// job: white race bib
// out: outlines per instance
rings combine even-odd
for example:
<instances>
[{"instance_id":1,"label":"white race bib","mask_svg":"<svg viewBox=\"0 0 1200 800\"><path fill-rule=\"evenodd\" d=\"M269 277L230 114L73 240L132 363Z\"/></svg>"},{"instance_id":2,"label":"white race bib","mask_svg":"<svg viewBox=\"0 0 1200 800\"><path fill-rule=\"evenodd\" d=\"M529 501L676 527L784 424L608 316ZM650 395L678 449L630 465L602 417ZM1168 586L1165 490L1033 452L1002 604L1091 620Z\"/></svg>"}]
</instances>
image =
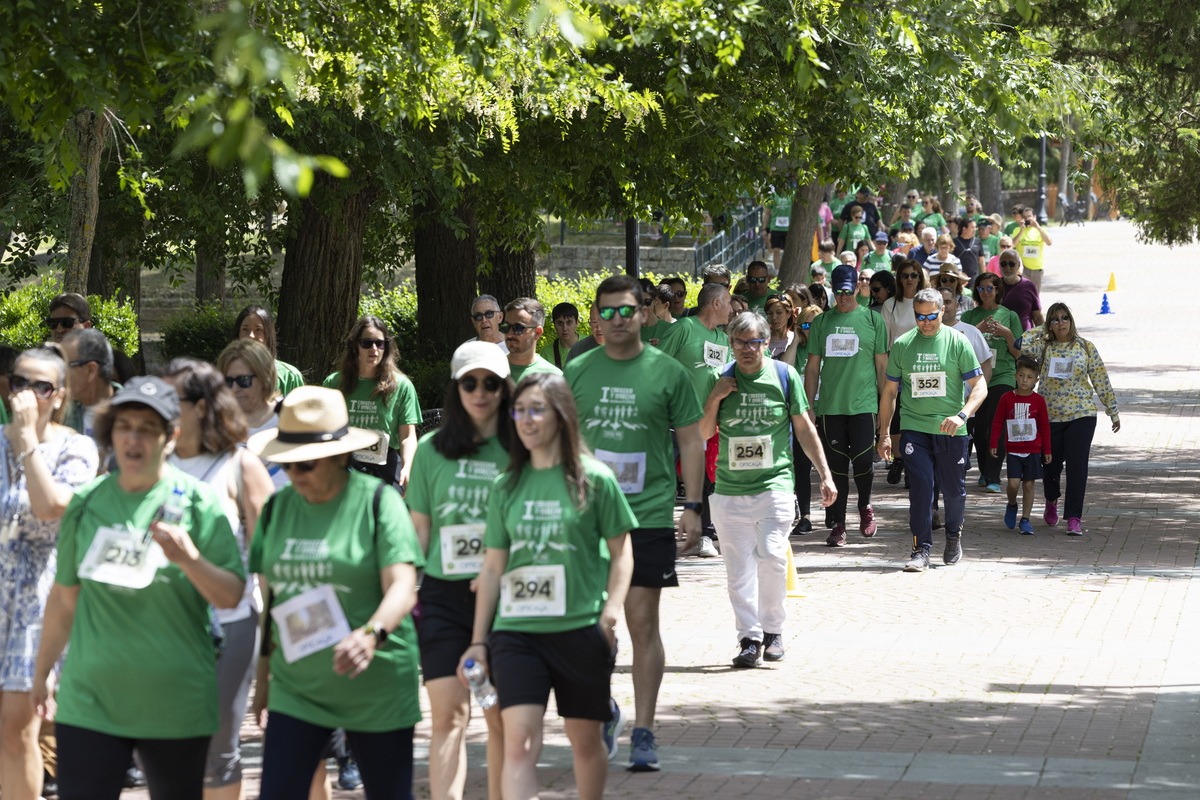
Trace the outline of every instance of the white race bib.
<instances>
[{"instance_id":1,"label":"white race bib","mask_svg":"<svg viewBox=\"0 0 1200 800\"><path fill-rule=\"evenodd\" d=\"M278 630L285 661L290 664L299 659L335 645L350 633L349 625L332 584L322 584L273 607L270 612Z\"/></svg>"},{"instance_id":2,"label":"white race bib","mask_svg":"<svg viewBox=\"0 0 1200 800\"><path fill-rule=\"evenodd\" d=\"M1038 259L1040 256L1040 245L1034 244L1024 244L1022 256L1025 259Z\"/></svg>"},{"instance_id":3,"label":"white race bib","mask_svg":"<svg viewBox=\"0 0 1200 800\"><path fill-rule=\"evenodd\" d=\"M621 491L625 494L638 494L643 491L646 471L646 453L642 452L634 453L618 453L600 449L595 449L594 456L611 469L616 477Z\"/></svg>"},{"instance_id":4,"label":"white race bib","mask_svg":"<svg viewBox=\"0 0 1200 800\"><path fill-rule=\"evenodd\" d=\"M503 574L501 581L500 616L508 618L547 617L562 617L566 612L565 569L563 565L531 565Z\"/></svg>"},{"instance_id":5,"label":"white race bib","mask_svg":"<svg viewBox=\"0 0 1200 800\"><path fill-rule=\"evenodd\" d=\"M944 372L928 372L926 373L912 373L910 381L911 398L917 398L946 397L946 377Z\"/></svg>"},{"instance_id":6,"label":"white race bib","mask_svg":"<svg viewBox=\"0 0 1200 800\"><path fill-rule=\"evenodd\" d=\"M728 346L719 344L712 342L705 342L704 347L704 362L710 367L720 369L727 363L728 357Z\"/></svg>"},{"instance_id":7,"label":"white race bib","mask_svg":"<svg viewBox=\"0 0 1200 800\"><path fill-rule=\"evenodd\" d=\"M859 338L856 334L850 333L848 334L832 334L826 337L825 357L851 357L857 354L859 350Z\"/></svg>"},{"instance_id":8,"label":"white race bib","mask_svg":"<svg viewBox=\"0 0 1200 800\"><path fill-rule=\"evenodd\" d=\"M132 531L125 528L105 526L98 529L77 573L80 578L132 589L142 589L150 584L159 568L169 563L158 544L153 540L149 531Z\"/></svg>"},{"instance_id":9,"label":"white race bib","mask_svg":"<svg viewBox=\"0 0 1200 800\"><path fill-rule=\"evenodd\" d=\"M991 362L993 365L993 367L997 365L998 361L998 348L989 348L991 353Z\"/></svg>"},{"instance_id":10,"label":"white race bib","mask_svg":"<svg viewBox=\"0 0 1200 800\"><path fill-rule=\"evenodd\" d=\"M1051 357L1048 367L1048 373L1049 377L1057 379L1068 379L1073 375L1074 367L1074 358Z\"/></svg>"},{"instance_id":11,"label":"white race bib","mask_svg":"<svg viewBox=\"0 0 1200 800\"><path fill-rule=\"evenodd\" d=\"M773 226L777 229L788 229L790 222L790 216L776 216L773 220Z\"/></svg>"},{"instance_id":12,"label":"white race bib","mask_svg":"<svg viewBox=\"0 0 1200 800\"><path fill-rule=\"evenodd\" d=\"M389 442L389 434L382 431L370 431L377 436L375 444L353 452L353 458L360 462L377 465L385 465L387 462Z\"/></svg>"},{"instance_id":13,"label":"white race bib","mask_svg":"<svg viewBox=\"0 0 1200 800\"><path fill-rule=\"evenodd\" d=\"M483 543L485 523L474 523L444 526L440 530L442 572L446 575L475 575L482 569L485 548Z\"/></svg>"},{"instance_id":14,"label":"white race bib","mask_svg":"<svg viewBox=\"0 0 1200 800\"><path fill-rule=\"evenodd\" d=\"M774 465L771 435L736 437L730 437L728 445L729 468L733 470L765 469Z\"/></svg>"},{"instance_id":15,"label":"white race bib","mask_svg":"<svg viewBox=\"0 0 1200 800\"><path fill-rule=\"evenodd\" d=\"M1008 441L1013 442L1024 442L1035 441L1037 438L1037 430L1036 419L1028 418L1030 419L1012 419L1006 420L1008 437Z\"/></svg>"}]
</instances>

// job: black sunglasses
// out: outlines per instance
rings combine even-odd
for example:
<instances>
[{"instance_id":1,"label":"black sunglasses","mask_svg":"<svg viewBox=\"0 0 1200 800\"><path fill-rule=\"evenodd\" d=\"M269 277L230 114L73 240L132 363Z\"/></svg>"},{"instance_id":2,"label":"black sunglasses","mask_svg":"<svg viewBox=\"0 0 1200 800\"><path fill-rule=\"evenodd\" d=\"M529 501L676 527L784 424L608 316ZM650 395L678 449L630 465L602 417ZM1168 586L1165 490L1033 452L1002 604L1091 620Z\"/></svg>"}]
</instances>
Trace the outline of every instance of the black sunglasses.
<instances>
[{"instance_id":1,"label":"black sunglasses","mask_svg":"<svg viewBox=\"0 0 1200 800\"><path fill-rule=\"evenodd\" d=\"M466 376L458 380L459 385L465 392L469 394L474 392L481 382L485 392L492 393L498 391L501 385L501 379L495 376L486 376L480 382L475 376Z\"/></svg>"},{"instance_id":2,"label":"black sunglasses","mask_svg":"<svg viewBox=\"0 0 1200 800\"><path fill-rule=\"evenodd\" d=\"M674 299L685 299L687 294L686 290L678 290L672 292Z\"/></svg>"},{"instance_id":3,"label":"black sunglasses","mask_svg":"<svg viewBox=\"0 0 1200 800\"><path fill-rule=\"evenodd\" d=\"M501 322L498 326L499 331L502 333L507 333L511 332L518 336L522 335L527 331L535 329L535 326L528 326L521 323L515 323Z\"/></svg>"},{"instance_id":4,"label":"black sunglasses","mask_svg":"<svg viewBox=\"0 0 1200 800\"><path fill-rule=\"evenodd\" d=\"M280 465L285 471L290 473L294 470L298 472L305 473L311 472L315 469L316 463L315 459L314 460L303 461L287 463L283 463Z\"/></svg>"},{"instance_id":5,"label":"black sunglasses","mask_svg":"<svg viewBox=\"0 0 1200 800\"><path fill-rule=\"evenodd\" d=\"M39 380L31 380L23 375L13 374L9 376L10 390L14 394L28 389L32 391L36 397L43 400L47 399L56 391L57 387L51 382Z\"/></svg>"},{"instance_id":6,"label":"black sunglasses","mask_svg":"<svg viewBox=\"0 0 1200 800\"><path fill-rule=\"evenodd\" d=\"M999 260L999 265L1003 267L1006 266L1017 266L1017 262L1009 260Z\"/></svg>"},{"instance_id":7,"label":"black sunglasses","mask_svg":"<svg viewBox=\"0 0 1200 800\"><path fill-rule=\"evenodd\" d=\"M748 283L752 284L761 283L765 283L769 280L769 276L763 276L759 277L747 277Z\"/></svg>"},{"instance_id":8,"label":"black sunglasses","mask_svg":"<svg viewBox=\"0 0 1200 800\"><path fill-rule=\"evenodd\" d=\"M53 330L60 327L64 329L72 329L78 323L83 323L82 319L70 317L50 317L46 319L46 324L49 329Z\"/></svg>"},{"instance_id":9,"label":"black sunglasses","mask_svg":"<svg viewBox=\"0 0 1200 800\"><path fill-rule=\"evenodd\" d=\"M250 389L256 377L253 373L235 376L225 376L225 382L228 388L232 389L235 385L244 389Z\"/></svg>"},{"instance_id":10,"label":"black sunglasses","mask_svg":"<svg viewBox=\"0 0 1200 800\"><path fill-rule=\"evenodd\" d=\"M388 339L371 339L363 338L358 340L358 346L363 350L369 350L373 349L386 350L388 342Z\"/></svg>"},{"instance_id":11,"label":"black sunglasses","mask_svg":"<svg viewBox=\"0 0 1200 800\"><path fill-rule=\"evenodd\" d=\"M493 319L498 312L495 310L489 310L484 312L477 312L470 315L472 319L477 322L487 319Z\"/></svg>"},{"instance_id":12,"label":"black sunglasses","mask_svg":"<svg viewBox=\"0 0 1200 800\"><path fill-rule=\"evenodd\" d=\"M613 319L614 315L619 314L623 318L630 318L638 311L638 307L634 305L623 305L618 307L599 307L598 312L601 319L607 321Z\"/></svg>"}]
</instances>

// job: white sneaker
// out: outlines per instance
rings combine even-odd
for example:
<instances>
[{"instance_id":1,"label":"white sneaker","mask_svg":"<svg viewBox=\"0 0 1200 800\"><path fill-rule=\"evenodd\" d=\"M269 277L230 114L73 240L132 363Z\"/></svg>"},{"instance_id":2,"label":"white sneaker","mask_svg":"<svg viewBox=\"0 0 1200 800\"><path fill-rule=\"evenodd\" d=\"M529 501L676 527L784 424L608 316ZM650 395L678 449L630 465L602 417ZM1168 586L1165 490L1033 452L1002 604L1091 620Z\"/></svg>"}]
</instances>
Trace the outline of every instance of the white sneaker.
<instances>
[{"instance_id":1,"label":"white sneaker","mask_svg":"<svg viewBox=\"0 0 1200 800\"><path fill-rule=\"evenodd\" d=\"M706 536L702 536L696 554L700 558L712 558L720 555L716 548L711 537Z\"/></svg>"}]
</instances>

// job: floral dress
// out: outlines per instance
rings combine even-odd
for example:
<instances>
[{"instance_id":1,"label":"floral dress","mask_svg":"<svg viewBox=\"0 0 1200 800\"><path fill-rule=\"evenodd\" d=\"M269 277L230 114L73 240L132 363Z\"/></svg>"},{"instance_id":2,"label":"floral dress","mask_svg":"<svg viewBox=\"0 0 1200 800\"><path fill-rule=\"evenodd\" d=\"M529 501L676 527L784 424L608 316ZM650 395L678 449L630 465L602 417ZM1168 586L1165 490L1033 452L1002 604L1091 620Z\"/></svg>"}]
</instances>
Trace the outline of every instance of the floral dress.
<instances>
[{"instance_id":1,"label":"floral dress","mask_svg":"<svg viewBox=\"0 0 1200 800\"><path fill-rule=\"evenodd\" d=\"M40 641L46 602L55 575L59 521L40 521L32 515L23 467L0 425L0 691L29 692L32 688L35 660ZM91 438L70 431L38 446L56 482L76 488L96 477L99 460L96 446Z\"/></svg>"}]
</instances>

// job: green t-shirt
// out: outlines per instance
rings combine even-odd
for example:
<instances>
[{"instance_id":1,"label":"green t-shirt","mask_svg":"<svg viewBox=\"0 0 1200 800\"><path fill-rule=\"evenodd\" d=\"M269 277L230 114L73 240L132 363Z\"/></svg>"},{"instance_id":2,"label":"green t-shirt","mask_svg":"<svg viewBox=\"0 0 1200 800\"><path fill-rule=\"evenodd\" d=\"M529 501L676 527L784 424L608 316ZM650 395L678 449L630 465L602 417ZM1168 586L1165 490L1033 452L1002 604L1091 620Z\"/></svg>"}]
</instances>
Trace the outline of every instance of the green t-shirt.
<instances>
[{"instance_id":1,"label":"green t-shirt","mask_svg":"<svg viewBox=\"0 0 1200 800\"><path fill-rule=\"evenodd\" d=\"M703 414L687 369L659 349L644 347L640 354L629 360L612 360L602 347L572 359L564 373L577 403L581 432L597 458L613 469L641 528L672 528L676 478L671 428L681 428L698 422Z\"/></svg>"},{"instance_id":2,"label":"green t-shirt","mask_svg":"<svg viewBox=\"0 0 1200 800\"><path fill-rule=\"evenodd\" d=\"M554 338L538 351L538 355L543 358L551 364L556 366L555 361L554 349L556 342L559 346L559 360L564 366L571 348L562 344L557 338Z\"/></svg>"},{"instance_id":3,"label":"green t-shirt","mask_svg":"<svg viewBox=\"0 0 1200 800\"><path fill-rule=\"evenodd\" d=\"M945 218L941 213L931 213L921 217L921 220L925 222L926 226L935 228L940 233L947 225Z\"/></svg>"},{"instance_id":4,"label":"green t-shirt","mask_svg":"<svg viewBox=\"0 0 1200 800\"><path fill-rule=\"evenodd\" d=\"M410 563L419 568L424 564L409 513L398 491L385 487L380 496L378 519L373 515L373 498L380 479L350 470L346 487L336 498L320 504L309 503L290 484L279 490L271 500L270 529L264 532L262 516L253 538L249 558L249 570L267 577L276 607L319 586L332 585L351 631L368 624L383 598L380 569L393 564ZM406 617L375 654L368 668L354 679L334 673L332 645L287 663L283 657L278 624L272 624L271 684L267 707L314 725L376 733L414 726L421 718L418 694L418 654L416 633L411 616Z\"/></svg>"},{"instance_id":5,"label":"green t-shirt","mask_svg":"<svg viewBox=\"0 0 1200 800\"><path fill-rule=\"evenodd\" d=\"M431 516L431 527L425 570L427 575L446 580L464 580L476 577L482 557L483 524L486 520L489 496L493 481L509 464L509 455L495 436L481 443L475 454L451 461L438 452L431 441L436 430L421 437L413 462L412 474L405 498L409 510ZM443 541L441 530L454 525ZM479 526L475 530L464 526Z\"/></svg>"},{"instance_id":6,"label":"green t-shirt","mask_svg":"<svg viewBox=\"0 0 1200 800\"><path fill-rule=\"evenodd\" d=\"M183 523L200 553L213 564L244 577L241 552L219 498L210 487L171 466L164 477L146 492L131 494L120 489L115 473L96 479L76 491L62 519L59 531L56 583L68 587L80 587L58 694L57 721L123 738L176 739L214 735L218 728L218 691L215 654L210 629L210 605L175 564L158 568L148 586L135 590L78 575L98 531L122 528L144 533L160 508L178 486L186 497ZM159 549L151 545L148 558Z\"/></svg>"},{"instance_id":7,"label":"green t-shirt","mask_svg":"<svg viewBox=\"0 0 1200 800\"><path fill-rule=\"evenodd\" d=\"M675 322L667 335L660 339L659 349L679 362L687 371L701 408L706 400L721 370L732 358L727 335L721 328L709 331L698 317L687 317Z\"/></svg>"},{"instance_id":8,"label":"green t-shirt","mask_svg":"<svg viewBox=\"0 0 1200 800\"><path fill-rule=\"evenodd\" d=\"M547 373L562 375L562 371L551 362L540 356L535 354L533 362L528 365L520 365L510 364L510 374L514 384L518 383L526 374Z\"/></svg>"},{"instance_id":9,"label":"green t-shirt","mask_svg":"<svg viewBox=\"0 0 1200 800\"><path fill-rule=\"evenodd\" d=\"M285 396L294 389L305 385L305 380L301 372L295 367L285 362L276 360L275 365L277 376L277 389L282 396Z\"/></svg>"},{"instance_id":10,"label":"green t-shirt","mask_svg":"<svg viewBox=\"0 0 1200 800\"><path fill-rule=\"evenodd\" d=\"M676 325L660 319L650 326L643 326L640 330L640 337L644 344L651 344L652 339L660 340ZM681 319L689 319L692 317L685 317Z\"/></svg>"},{"instance_id":11,"label":"green t-shirt","mask_svg":"<svg viewBox=\"0 0 1200 800\"><path fill-rule=\"evenodd\" d=\"M1002 336L984 334L984 337L994 354L991 379L988 386L1015 386L1015 360L1008 349L1006 339ZM1002 306L992 310L983 309L980 305L962 314L960 321L975 326L989 317L994 317L996 321L1012 330L1018 342L1021 336L1021 322L1019 316L1011 310Z\"/></svg>"},{"instance_id":12,"label":"green t-shirt","mask_svg":"<svg viewBox=\"0 0 1200 800\"><path fill-rule=\"evenodd\" d=\"M1017 230L1022 227L1022 223L1015 221L1011 221L1006 223L1003 230L1005 235L1014 236Z\"/></svg>"},{"instance_id":13,"label":"green t-shirt","mask_svg":"<svg viewBox=\"0 0 1200 800\"><path fill-rule=\"evenodd\" d=\"M790 446L792 438L791 416L805 413L808 409L802 379L793 367L784 365L790 375L786 403L775 361L764 359L763 368L753 375L744 374L736 365L733 370L738 389L723 400L718 411L719 446L716 470L716 493L728 496L754 495L769 491L794 491L794 478Z\"/></svg>"},{"instance_id":14,"label":"green t-shirt","mask_svg":"<svg viewBox=\"0 0 1200 800\"><path fill-rule=\"evenodd\" d=\"M589 484L586 507L578 510L561 466L538 470L526 464L515 487L510 485L510 475L501 475L494 484L488 510L486 547L506 550L509 554L493 629L552 634L595 625L606 601L610 559L605 541L635 529L639 524L612 471L586 454L581 458Z\"/></svg>"},{"instance_id":15,"label":"green t-shirt","mask_svg":"<svg viewBox=\"0 0 1200 800\"><path fill-rule=\"evenodd\" d=\"M876 272L891 272L892 262L892 258L891 254L885 251L882 255L873 251L864 259L863 269L870 269Z\"/></svg>"},{"instance_id":16,"label":"green t-shirt","mask_svg":"<svg viewBox=\"0 0 1200 800\"><path fill-rule=\"evenodd\" d=\"M809 332L808 351L820 358L820 390L816 403L816 415L852 415L878 412L875 355L887 354L887 329L881 316L860 306L846 315L834 308L815 317Z\"/></svg>"},{"instance_id":17,"label":"green t-shirt","mask_svg":"<svg viewBox=\"0 0 1200 800\"><path fill-rule=\"evenodd\" d=\"M819 266L823 267L826 271L828 281L832 279L832 272L841 262L837 260L826 262L819 260L811 263L807 282L811 288L812 280L812 268ZM810 293L813 291L810 287Z\"/></svg>"},{"instance_id":18,"label":"green t-shirt","mask_svg":"<svg viewBox=\"0 0 1200 800\"><path fill-rule=\"evenodd\" d=\"M0 424L6 424L10 421L9 414L7 408L2 400L0 400Z\"/></svg>"},{"instance_id":19,"label":"green t-shirt","mask_svg":"<svg viewBox=\"0 0 1200 800\"><path fill-rule=\"evenodd\" d=\"M962 411L965 400L966 381L983 373L970 344L963 334L942 325L935 336L924 336L917 327L899 336L893 344L886 371L888 380L899 383L899 395L901 399L901 429L939 435L943 420ZM963 424L955 435L966 436L966 428Z\"/></svg>"},{"instance_id":20,"label":"green t-shirt","mask_svg":"<svg viewBox=\"0 0 1200 800\"><path fill-rule=\"evenodd\" d=\"M910 212L910 218L907 220L898 219L889 226L889 233L896 232L900 230L905 221L907 222L915 224L916 218Z\"/></svg>"},{"instance_id":21,"label":"green t-shirt","mask_svg":"<svg viewBox=\"0 0 1200 800\"><path fill-rule=\"evenodd\" d=\"M870 240L870 232L866 225L862 223L848 223L842 227L841 235L841 239L845 241L846 245L845 249L854 249L860 240Z\"/></svg>"},{"instance_id":22,"label":"green t-shirt","mask_svg":"<svg viewBox=\"0 0 1200 800\"><path fill-rule=\"evenodd\" d=\"M752 290L748 290L745 296L748 303L748 310L754 311L756 310L762 312L765 308L765 304L771 295L770 291L760 297L753 294Z\"/></svg>"},{"instance_id":23,"label":"green t-shirt","mask_svg":"<svg viewBox=\"0 0 1200 800\"><path fill-rule=\"evenodd\" d=\"M423 421L415 388L407 376L398 373L396 381L397 388L388 398L372 397L377 382L370 378L360 378L355 388L346 398L350 426L385 432L389 435L389 447L398 448L400 439L399 428L402 424L418 425ZM323 385L328 388L339 389L340 373L336 372L326 378Z\"/></svg>"},{"instance_id":24,"label":"green t-shirt","mask_svg":"<svg viewBox=\"0 0 1200 800\"><path fill-rule=\"evenodd\" d=\"M792 196L775 194L771 197L768 223L770 231L788 231L793 201Z\"/></svg>"},{"instance_id":25,"label":"green t-shirt","mask_svg":"<svg viewBox=\"0 0 1200 800\"><path fill-rule=\"evenodd\" d=\"M986 256L985 261L999 254L1000 246L1000 237L996 233L986 238L980 239L981 246Z\"/></svg>"}]
</instances>

